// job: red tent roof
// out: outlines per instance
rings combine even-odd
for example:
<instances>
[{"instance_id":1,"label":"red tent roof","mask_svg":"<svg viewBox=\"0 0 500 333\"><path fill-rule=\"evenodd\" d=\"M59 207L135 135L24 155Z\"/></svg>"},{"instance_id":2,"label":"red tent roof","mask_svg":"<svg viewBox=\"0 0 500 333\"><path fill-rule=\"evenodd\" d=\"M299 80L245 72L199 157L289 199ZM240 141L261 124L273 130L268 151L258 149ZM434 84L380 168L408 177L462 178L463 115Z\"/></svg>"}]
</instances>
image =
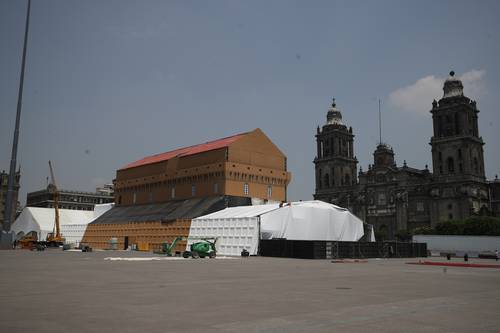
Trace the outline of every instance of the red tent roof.
<instances>
[{"instance_id":1,"label":"red tent roof","mask_svg":"<svg viewBox=\"0 0 500 333\"><path fill-rule=\"evenodd\" d=\"M144 158L131 163L119 169L122 170L155 163L168 160L174 157L179 157L192 155L213 150L219 149L228 146L240 138L249 133L247 132L238 134L228 137L188 147L181 148L163 153L145 157Z\"/></svg>"}]
</instances>

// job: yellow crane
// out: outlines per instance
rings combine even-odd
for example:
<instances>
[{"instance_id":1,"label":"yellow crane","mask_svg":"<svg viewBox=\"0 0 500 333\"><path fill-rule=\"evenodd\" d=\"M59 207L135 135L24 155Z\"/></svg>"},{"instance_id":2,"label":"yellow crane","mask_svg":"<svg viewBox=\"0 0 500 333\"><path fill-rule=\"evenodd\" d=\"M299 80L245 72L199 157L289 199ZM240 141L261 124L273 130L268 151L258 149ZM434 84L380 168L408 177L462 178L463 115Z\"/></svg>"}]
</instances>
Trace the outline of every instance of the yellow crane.
<instances>
[{"instance_id":1,"label":"yellow crane","mask_svg":"<svg viewBox=\"0 0 500 333\"><path fill-rule=\"evenodd\" d=\"M53 232L48 234L46 241L48 246L59 246L64 244L65 238L63 238L60 231L59 210L58 203L59 205L59 192L56 183L51 161L48 161L49 165L51 178L51 182L48 186L48 191L53 194L53 201L55 212L55 217L54 228Z\"/></svg>"}]
</instances>

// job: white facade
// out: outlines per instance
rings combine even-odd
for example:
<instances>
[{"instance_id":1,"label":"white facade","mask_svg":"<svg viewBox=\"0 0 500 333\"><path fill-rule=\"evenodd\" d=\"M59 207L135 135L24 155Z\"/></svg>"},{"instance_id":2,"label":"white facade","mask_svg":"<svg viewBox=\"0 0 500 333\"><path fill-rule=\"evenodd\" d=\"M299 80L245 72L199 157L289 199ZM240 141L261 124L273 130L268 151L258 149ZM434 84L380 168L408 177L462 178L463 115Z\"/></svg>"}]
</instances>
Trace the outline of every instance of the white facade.
<instances>
[{"instance_id":1,"label":"white facade","mask_svg":"<svg viewBox=\"0 0 500 333\"><path fill-rule=\"evenodd\" d=\"M196 238L217 238L216 246L217 252L223 255L240 255L242 250L245 249L252 255L257 254L258 249L260 216L266 213L279 208L279 204L271 204L269 205L245 206L228 208L214 213L197 218L192 220L189 235L192 239L188 239L187 250L191 244L197 241Z\"/></svg>"}]
</instances>

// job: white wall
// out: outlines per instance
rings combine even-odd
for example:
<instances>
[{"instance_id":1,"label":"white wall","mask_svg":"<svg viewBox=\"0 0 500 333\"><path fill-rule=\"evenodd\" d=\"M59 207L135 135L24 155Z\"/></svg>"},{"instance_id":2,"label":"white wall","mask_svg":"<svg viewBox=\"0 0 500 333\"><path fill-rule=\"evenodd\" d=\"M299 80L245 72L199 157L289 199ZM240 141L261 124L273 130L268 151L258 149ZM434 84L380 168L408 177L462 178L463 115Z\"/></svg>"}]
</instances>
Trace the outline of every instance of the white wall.
<instances>
[{"instance_id":1,"label":"white wall","mask_svg":"<svg viewBox=\"0 0 500 333\"><path fill-rule=\"evenodd\" d=\"M202 218L192 219L189 235L188 243L186 249L189 250L191 244L199 241L199 238L208 237L217 237L216 247L218 255L232 255L239 256L244 248L252 255L257 255L259 238L258 217L227 218L213 219L200 217Z\"/></svg>"},{"instance_id":2,"label":"white wall","mask_svg":"<svg viewBox=\"0 0 500 333\"><path fill-rule=\"evenodd\" d=\"M63 224L60 226L62 235L65 239L65 243L68 244L73 244L76 246L78 246L82 239L84 234L87 227L87 224L73 224L67 225Z\"/></svg>"},{"instance_id":3,"label":"white wall","mask_svg":"<svg viewBox=\"0 0 500 333\"><path fill-rule=\"evenodd\" d=\"M446 253L454 253L460 256L466 253L470 256L476 256L481 252L493 252L496 250L500 250L500 236L465 236L443 235L413 235L413 242L423 243L427 243L427 249L433 253L437 253L441 252Z\"/></svg>"}]
</instances>

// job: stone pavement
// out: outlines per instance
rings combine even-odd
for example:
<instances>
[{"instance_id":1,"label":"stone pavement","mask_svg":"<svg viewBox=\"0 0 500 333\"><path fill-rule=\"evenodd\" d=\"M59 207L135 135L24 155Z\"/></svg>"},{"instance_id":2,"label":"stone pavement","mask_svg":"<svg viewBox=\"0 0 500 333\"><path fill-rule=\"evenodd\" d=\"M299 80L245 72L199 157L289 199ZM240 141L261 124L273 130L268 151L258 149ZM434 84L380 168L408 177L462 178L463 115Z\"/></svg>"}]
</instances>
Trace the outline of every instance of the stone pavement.
<instances>
[{"instance_id":1,"label":"stone pavement","mask_svg":"<svg viewBox=\"0 0 500 333\"><path fill-rule=\"evenodd\" d=\"M329 260L309 260L254 257L225 260L198 259L172 260L105 260L105 258L150 258L158 256L147 253L112 251L86 253L55 250L36 252L18 251L0 251L2 293L0 297L0 319L3 331L69 332L350 332L500 332L500 269L428 266L404 264L419 259L372 259L357 263L333 263ZM494 263L496 261L474 259L469 262ZM425 260L445 261L433 258Z\"/></svg>"}]
</instances>

